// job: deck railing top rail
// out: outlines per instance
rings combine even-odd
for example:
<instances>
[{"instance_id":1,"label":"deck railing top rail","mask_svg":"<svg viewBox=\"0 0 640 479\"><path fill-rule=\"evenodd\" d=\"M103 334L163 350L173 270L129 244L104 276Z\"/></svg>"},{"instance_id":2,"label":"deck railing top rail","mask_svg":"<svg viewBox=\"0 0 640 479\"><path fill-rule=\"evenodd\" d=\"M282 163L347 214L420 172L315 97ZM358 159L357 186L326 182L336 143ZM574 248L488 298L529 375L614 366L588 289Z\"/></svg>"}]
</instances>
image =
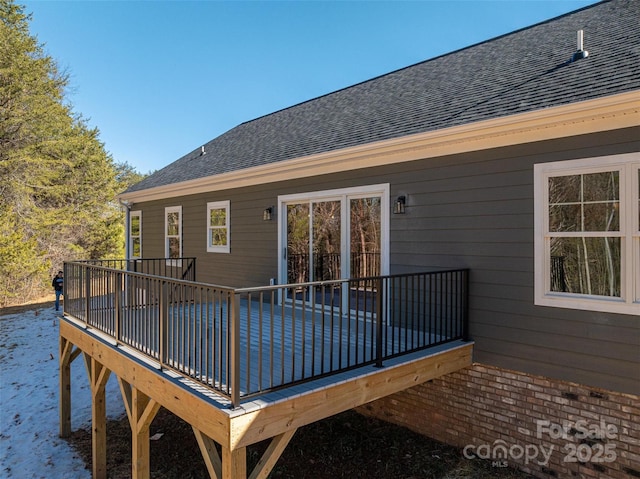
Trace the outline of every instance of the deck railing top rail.
<instances>
[{"instance_id":1,"label":"deck railing top rail","mask_svg":"<svg viewBox=\"0 0 640 479\"><path fill-rule=\"evenodd\" d=\"M105 259L83 260L76 261L76 263L85 264L106 268L136 272L175 279L180 279L190 281L195 281L196 277L196 272L195 268L196 262L196 257L182 257L180 258L145 258L123 259Z\"/></svg>"},{"instance_id":2,"label":"deck railing top rail","mask_svg":"<svg viewBox=\"0 0 640 479\"><path fill-rule=\"evenodd\" d=\"M366 365L381 365L387 359L455 340L466 340L468 333L468 269L390 275L248 288L230 288L154 274L154 260L137 263L138 269L130 268L131 264L120 263L123 267L113 267L116 263L92 261L65 263L65 313L160 363L162 367L176 371L227 398L232 406L238 406L242 400L284 387ZM185 257L180 272L190 271ZM165 263L176 261L161 259Z\"/></svg>"}]
</instances>

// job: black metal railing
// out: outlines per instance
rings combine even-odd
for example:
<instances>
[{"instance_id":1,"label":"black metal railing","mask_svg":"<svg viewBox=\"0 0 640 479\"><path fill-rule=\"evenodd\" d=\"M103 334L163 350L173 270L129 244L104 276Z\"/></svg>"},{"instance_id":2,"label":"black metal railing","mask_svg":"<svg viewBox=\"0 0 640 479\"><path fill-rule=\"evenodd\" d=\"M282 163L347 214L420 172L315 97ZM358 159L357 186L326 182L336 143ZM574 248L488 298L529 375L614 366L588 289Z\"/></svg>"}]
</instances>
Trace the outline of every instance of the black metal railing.
<instances>
[{"instance_id":1,"label":"black metal railing","mask_svg":"<svg viewBox=\"0 0 640 479\"><path fill-rule=\"evenodd\" d=\"M337 279L343 276L342 261L341 253L328 253L314 254L311 262L309 253L294 253L288 252L287 257L287 266L289 273L290 282L294 283L307 281L312 277L314 281L320 281ZM356 278L376 276L380 274L380 253L372 253L350 252L350 276Z\"/></svg>"},{"instance_id":2,"label":"black metal railing","mask_svg":"<svg viewBox=\"0 0 640 479\"><path fill-rule=\"evenodd\" d=\"M65 313L159 362L162 367L174 370L229 399L233 406L239 405L241 400L294 384L370 364L381 366L387 359L455 340L466 340L468 335L468 270L429 272L239 289L180 280L105 266L94 262L65 263Z\"/></svg>"},{"instance_id":3,"label":"black metal railing","mask_svg":"<svg viewBox=\"0 0 640 479\"><path fill-rule=\"evenodd\" d=\"M196 277L196 257L183 257L174 259L160 258L120 259L105 259L76 261L79 263L89 264L102 267L146 274L190 281L195 281Z\"/></svg>"}]
</instances>

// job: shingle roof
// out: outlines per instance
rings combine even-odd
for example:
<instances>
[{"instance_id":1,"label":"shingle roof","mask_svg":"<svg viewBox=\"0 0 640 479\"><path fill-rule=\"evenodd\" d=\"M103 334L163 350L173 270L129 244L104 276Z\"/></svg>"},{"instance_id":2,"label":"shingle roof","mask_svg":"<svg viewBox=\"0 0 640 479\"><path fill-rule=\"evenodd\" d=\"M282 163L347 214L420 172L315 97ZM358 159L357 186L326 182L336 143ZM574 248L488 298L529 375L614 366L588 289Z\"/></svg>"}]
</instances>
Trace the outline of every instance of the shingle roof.
<instances>
[{"instance_id":1,"label":"shingle roof","mask_svg":"<svg viewBox=\"0 0 640 479\"><path fill-rule=\"evenodd\" d=\"M372 79L241 124L205 144L206 155L200 155L200 147L150 176L127 191L132 192L363 144L596 98L640 89L640 0L612 0L603 2L521 30ZM587 58L571 63L567 62L576 50L576 31L584 29Z\"/></svg>"}]
</instances>

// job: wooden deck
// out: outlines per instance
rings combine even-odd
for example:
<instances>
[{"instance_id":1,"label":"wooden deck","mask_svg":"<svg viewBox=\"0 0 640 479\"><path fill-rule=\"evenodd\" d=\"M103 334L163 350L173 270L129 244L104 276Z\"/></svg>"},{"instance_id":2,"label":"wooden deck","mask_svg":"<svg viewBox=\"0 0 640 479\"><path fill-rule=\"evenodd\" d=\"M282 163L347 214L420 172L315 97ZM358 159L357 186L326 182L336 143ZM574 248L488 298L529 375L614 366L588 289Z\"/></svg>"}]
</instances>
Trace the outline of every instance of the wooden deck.
<instances>
[{"instance_id":1,"label":"wooden deck","mask_svg":"<svg viewBox=\"0 0 640 479\"><path fill-rule=\"evenodd\" d=\"M445 331L426 332L425 327L417 330L384 323L379 330L373 317L352 312L348 314L337 314L324 308L303 309L289 305L266 311L243 300L240 304L239 322L240 398L256 397L269 391L355 367L375 363L379 352L384 358L410 350L434 346L451 340ZM170 335L166 348L166 365L220 391L230 391L228 363L220 359L231 355L230 346L223 340L230 336L229 325L222 318L226 317L226 305L221 305L218 316L212 312L216 305L212 303L197 303L169 308L167 329ZM123 321L121 340L152 358L159 358L158 332L140 334L127 334L142 317L158 318L158 306L149 306L143 311L139 309ZM212 343L217 343L214 354ZM377 343L378 334L382 342Z\"/></svg>"},{"instance_id":2,"label":"wooden deck","mask_svg":"<svg viewBox=\"0 0 640 479\"><path fill-rule=\"evenodd\" d=\"M65 311L60 323L60 436L71 433L70 364L81 355L85 359L92 392L93 478L106 478L106 408L105 385L112 372L117 378L132 431L132 478L149 478L149 427L161 406L191 424L211 477L226 479L266 478L296 430L302 426L367 403L470 365L473 344L462 341L467 337L468 270L425 272L253 288L230 288L115 268L112 264L65 263ZM254 470L247 474L246 446L268 439L272 442Z\"/></svg>"},{"instance_id":3,"label":"wooden deck","mask_svg":"<svg viewBox=\"0 0 640 479\"><path fill-rule=\"evenodd\" d=\"M157 361L130 346L115 341L111 336L66 315L60 322L60 404L62 437L70 433L69 367L72 361L82 353L87 362L93 397L93 477L106 477L106 425L104 387L111 371L117 376L134 436L132 469L134 478L149 478L149 427L159 408L164 407L192 425L211 477L228 479L266 477L297 428L375 400L467 366L471 364L472 343L459 341L437 345L431 348L386 360L382 368L369 364L312 380L304 381L314 369L316 373L324 368L324 362L305 355L304 343L319 341L329 350L333 341L324 328L317 327L296 331L275 331L274 336L284 338L283 344L296 344L293 350L281 349L269 354L272 361L262 365L263 374L248 376L247 387L253 390L261 386L250 382L269 376L268 371L281 371L280 376L295 380L293 385L272 390L243 401L238 407L233 408L229 399L191 377L178 373L177 369L164 367ZM260 349L265 339L258 331L247 330L245 325L243 332L247 347L240 355L241 369L245 373L259 365ZM254 471L248 476L246 469L246 446L271 438L271 445ZM343 346L332 351L331 361L345 360L355 343L346 337ZM366 335L365 323L358 327L354 324L345 324L344 335L357 331ZM360 351L357 355L369 354L370 345ZM214 443L221 445L222 456L218 453ZM179 357L188 357L185 351L177 351ZM308 347L307 352L318 351ZM282 324L278 319L273 324Z\"/></svg>"}]
</instances>

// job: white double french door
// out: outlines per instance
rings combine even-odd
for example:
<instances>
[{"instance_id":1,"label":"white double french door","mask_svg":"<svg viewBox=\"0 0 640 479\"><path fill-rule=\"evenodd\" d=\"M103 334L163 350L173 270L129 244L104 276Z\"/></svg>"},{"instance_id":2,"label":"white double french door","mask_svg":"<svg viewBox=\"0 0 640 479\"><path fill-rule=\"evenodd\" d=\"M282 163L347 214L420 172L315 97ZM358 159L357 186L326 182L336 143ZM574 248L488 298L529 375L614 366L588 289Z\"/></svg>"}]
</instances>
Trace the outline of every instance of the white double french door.
<instances>
[{"instance_id":1,"label":"white double french door","mask_svg":"<svg viewBox=\"0 0 640 479\"><path fill-rule=\"evenodd\" d=\"M283 253L279 271L279 282L289 284L378 276L387 273L388 253L388 209L382 206L388 204L388 185L376 185L367 187L284 196L279 198L280 244ZM305 290L308 297L311 290ZM294 294L292 289L289 295Z\"/></svg>"}]
</instances>

